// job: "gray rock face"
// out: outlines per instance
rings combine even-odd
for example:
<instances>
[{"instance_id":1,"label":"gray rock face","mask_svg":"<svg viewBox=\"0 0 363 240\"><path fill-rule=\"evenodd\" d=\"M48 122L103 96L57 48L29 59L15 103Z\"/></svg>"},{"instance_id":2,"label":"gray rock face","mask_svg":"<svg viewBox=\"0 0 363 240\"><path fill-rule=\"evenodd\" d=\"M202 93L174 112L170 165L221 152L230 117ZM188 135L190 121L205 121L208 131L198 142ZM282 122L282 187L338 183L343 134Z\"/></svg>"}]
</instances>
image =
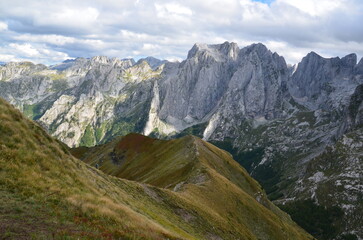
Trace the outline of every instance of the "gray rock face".
<instances>
[{"instance_id":1,"label":"gray rock face","mask_svg":"<svg viewBox=\"0 0 363 240\"><path fill-rule=\"evenodd\" d=\"M0 86L1 96L17 106L21 109L23 109L23 105L28 104L30 105L39 102L58 90L56 89L63 86L63 82L58 81L56 72L50 70L45 66L40 64L36 65L29 62L23 62L21 63L8 63L1 67L0 68Z\"/></svg>"},{"instance_id":2,"label":"gray rock face","mask_svg":"<svg viewBox=\"0 0 363 240\"><path fill-rule=\"evenodd\" d=\"M283 84L286 84L288 75L285 61L276 54L272 54L266 47L261 44L258 44L242 49L239 54L237 67L228 85L228 89L223 103L225 106L224 110L229 106L233 108L233 112L239 115L254 119L255 118L261 118L272 119L281 116L281 107L277 104L282 101Z\"/></svg>"},{"instance_id":3,"label":"gray rock face","mask_svg":"<svg viewBox=\"0 0 363 240\"><path fill-rule=\"evenodd\" d=\"M238 51L239 50L236 44L225 43L220 45L213 45L197 44L190 50L187 60L169 70L164 71L163 78L160 82L160 107L159 118L169 124L175 125L177 130L181 130L188 126L207 120L209 115L213 112L221 99L227 88L235 67Z\"/></svg>"},{"instance_id":4,"label":"gray rock face","mask_svg":"<svg viewBox=\"0 0 363 240\"><path fill-rule=\"evenodd\" d=\"M153 71L146 62L134 65L133 60L128 60L111 59L99 56L89 59L79 58L48 68L43 65L35 65L28 63L10 63L1 68L0 95L21 109L30 117L37 120L44 126L48 128L49 132L70 146L87 145L93 145L100 142L105 141L115 135L133 131L141 131L145 123L151 97L151 91L154 79L160 75L162 68Z\"/></svg>"},{"instance_id":5,"label":"gray rock face","mask_svg":"<svg viewBox=\"0 0 363 240\"><path fill-rule=\"evenodd\" d=\"M210 136L210 140L222 140L227 136L232 136L231 145L237 150L236 157L249 171L253 177L260 181L271 198L281 201L291 201L301 198L312 198L318 203L325 205L335 205L341 207L345 213L344 220L348 224L342 227L345 233L351 233L361 237L363 232L359 224L360 219L355 213L360 210L363 206L357 199L361 198L361 188L363 180L359 173L362 169L363 161L360 151L360 145L352 145L344 143L347 138L356 143L362 138L361 132L362 114L362 83L363 79L360 70L360 64L356 65L356 54L351 54L341 59L337 58L325 59L314 53L310 53L304 58L287 82L287 93L283 94L282 101L282 107L274 107L276 113L280 108L283 113L260 123L252 118L236 123L235 117L225 118L222 124L217 124L216 130ZM343 143L345 150L335 146L337 139ZM237 109L228 110L227 116L232 116ZM331 183L339 180L340 188L336 188ZM232 130L226 134L230 121ZM338 158L328 163L331 156ZM282 84L278 91L283 92L284 87ZM329 203L329 198L333 196L335 200ZM328 155L333 147L334 153ZM352 184L358 186L352 188Z\"/></svg>"},{"instance_id":6,"label":"gray rock face","mask_svg":"<svg viewBox=\"0 0 363 240\"><path fill-rule=\"evenodd\" d=\"M229 86L230 91L225 105L233 105L237 103L235 100L239 98L238 106L246 111L242 114L251 118L262 117L268 119L273 119L281 116L282 112L282 106L281 106L284 89L288 78L287 69L284 59L275 53L273 55L266 47L261 44L253 45L249 48L244 48L239 55L239 64L237 71L233 76Z\"/></svg>"},{"instance_id":7,"label":"gray rock face","mask_svg":"<svg viewBox=\"0 0 363 240\"><path fill-rule=\"evenodd\" d=\"M147 134L154 132L161 134L176 133L196 124L209 122L204 134L206 139L210 137L221 139L225 137L238 136L238 133L230 135L243 119L253 119L261 122L284 116L284 103L289 95L285 87L288 79L288 70L283 58L270 52L263 44L254 44L240 50L236 44L226 42L218 45L195 44L188 54L188 58L181 63L167 63L154 68L162 62L152 58L148 58L135 64L132 60L121 60L98 56L91 59L78 58L50 67L30 65L25 68L9 65L2 68L1 95L19 107L37 105L38 113L32 113L33 118L35 114L52 132L63 141L72 146L80 144L88 125L102 125L99 119L113 121L121 114L138 110L149 112L144 126L138 126ZM66 132L70 129L70 118L78 126L73 135ZM77 113L82 112L80 108L88 109L82 113L87 119L81 124L76 123L80 118ZM220 125L225 125L225 131L214 131ZM95 107L101 102L109 107ZM143 102L153 106L139 106ZM146 61L153 63L154 70ZM95 138L92 143L100 142ZM77 105L77 110L70 110Z\"/></svg>"},{"instance_id":8,"label":"gray rock face","mask_svg":"<svg viewBox=\"0 0 363 240\"><path fill-rule=\"evenodd\" d=\"M296 196L300 196L300 198L312 198L318 203L325 206L339 206L345 213L341 222L342 226L340 226L344 231L345 234L353 234L361 238L363 234L363 230L361 226L362 218L363 205L361 201L363 197L363 178L362 174L363 168L363 132L361 127L356 130L344 135L334 144L326 148L323 153L309 161L306 172L299 182L294 194Z\"/></svg>"},{"instance_id":9,"label":"gray rock face","mask_svg":"<svg viewBox=\"0 0 363 240\"><path fill-rule=\"evenodd\" d=\"M240 50L236 44L227 42L217 45L196 44L189 52L187 59L179 64L170 64L166 66L159 84L159 90L158 97L160 98L157 117L165 124L172 126L176 131L180 131L190 126L212 120L204 137L208 139L216 127L223 118L236 119L244 118L259 119L273 119L282 115L282 109L283 95L287 92L285 87L288 77L288 71L284 59L276 54L271 53L263 44L255 44ZM147 135L155 129L160 130L160 126L156 125L144 129Z\"/></svg>"},{"instance_id":10,"label":"gray rock face","mask_svg":"<svg viewBox=\"0 0 363 240\"><path fill-rule=\"evenodd\" d=\"M339 133L342 134L363 126L363 84L362 84L358 86L357 87L354 92L350 98L349 104L346 110L345 117L345 118L339 130Z\"/></svg>"},{"instance_id":11,"label":"gray rock face","mask_svg":"<svg viewBox=\"0 0 363 240\"><path fill-rule=\"evenodd\" d=\"M311 52L305 57L303 59L292 76L288 86L290 92L297 102L311 109L319 109L330 110L333 108L338 108L345 105L349 99L349 97L354 91L355 87L363 82L362 76L358 74L360 67L357 63L357 58L356 54L351 54L346 56L341 59L337 57L328 59L320 56L313 52Z\"/></svg>"}]
</instances>

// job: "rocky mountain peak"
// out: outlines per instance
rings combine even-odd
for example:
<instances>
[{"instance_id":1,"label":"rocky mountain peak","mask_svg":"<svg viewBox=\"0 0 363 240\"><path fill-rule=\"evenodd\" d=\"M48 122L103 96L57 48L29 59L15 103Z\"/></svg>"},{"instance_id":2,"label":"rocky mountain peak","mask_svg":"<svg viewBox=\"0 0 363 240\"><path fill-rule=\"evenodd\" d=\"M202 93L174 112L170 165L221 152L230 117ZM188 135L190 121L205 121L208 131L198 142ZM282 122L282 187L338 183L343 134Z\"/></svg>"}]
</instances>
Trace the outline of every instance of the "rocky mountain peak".
<instances>
[{"instance_id":1,"label":"rocky mountain peak","mask_svg":"<svg viewBox=\"0 0 363 240\"><path fill-rule=\"evenodd\" d=\"M42 64L36 64L29 62L10 62L3 65L5 66L0 66L0 81L5 81L10 79L28 75L38 71L46 70L44 69L48 68L44 65Z\"/></svg>"},{"instance_id":2,"label":"rocky mountain peak","mask_svg":"<svg viewBox=\"0 0 363 240\"><path fill-rule=\"evenodd\" d=\"M267 52L270 52L264 44L260 43L255 43L257 44L252 44L248 46L243 49L246 54L249 54L251 52L257 52L259 54L263 54Z\"/></svg>"},{"instance_id":3,"label":"rocky mountain peak","mask_svg":"<svg viewBox=\"0 0 363 240\"><path fill-rule=\"evenodd\" d=\"M218 45L214 45L221 53L234 60L236 60L237 57L239 52L239 48L237 44L233 42L229 42L227 41L222 44Z\"/></svg>"},{"instance_id":4,"label":"rocky mountain peak","mask_svg":"<svg viewBox=\"0 0 363 240\"><path fill-rule=\"evenodd\" d=\"M32 69L41 70L47 68L45 65L41 64L35 64L31 62L27 61L22 61L24 62L10 62L6 63L3 67L10 69L20 68L25 69Z\"/></svg>"},{"instance_id":5,"label":"rocky mountain peak","mask_svg":"<svg viewBox=\"0 0 363 240\"><path fill-rule=\"evenodd\" d=\"M321 93L322 87L323 85L331 80L336 73L336 71L331 71L332 67L332 63L336 59L327 59L322 57L315 52L311 52L306 55L298 65L296 70L292 76L292 80L290 82L290 88L292 93L294 97L301 98L305 97L309 98L314 98Z\"/></svg>"},{"instance_id":6,"label":"rocky mountain peak","mask_svg":"<svg viewBox=\"0 0 363 240\"><path fill-rule=\"evenodd\" d=\"M261 43L256 43L258 44L253 44L246 47L240 50L238 60L239 64L240 64L247 61L255 65L255 64L260 65L267 65L272 63L270 62L274 62L273 65L283 71L287 70L288 72L286 63L283 57L278 55L276 52L272 53L266 46Z\"/></svg>"},{"instance_id":7,"label":"rocky mountain peak","mask_svg":"<svg viewBox=\"0 0 363 240\"><path fill-rule=\"evenodd\" d=\"M91 64L94 63L108 64L108 63L112 60L105 56L94 56L96 57L92 57L91 60Z\"/></svg>"},{"instance_id":8,"label":"rocky mountain peak","mask_svg":"<svg viewBox=\"0 0 363 240\"><path fill-rule=\"evenodd\" d=\"M343 66L351 68L355 67L355 66L357 63L357 55L354 53L352 53L342 58L341 61L343 65Z\"/></svg>"},{"instance_id":9,"label":"rocky mountain peak","mask_svg":"<svg viewBox=\"0 0 363 240\"><path fill-rule=\"evenodd\" d=\"M190 49L188 53L187 58L188 59L195 57L195 56L197 53L197 52L201 50L203 46L201 46L206 44L195 43L191 49Z\"/></svg>"},{"instance_id":10,"label":"rocky mountain peak","mask_svg":"<svg viewBox=\"0 0 363 240\"><path fill-rule=\"evenodd\" d=\"M316 64L318 62L324 63L330 62L330 64L334 67L339 65L341 67L347 67L351 68L355 66L357 63L357 55L354 53L349 54L342 58L337 57L331 58L325 58L316 53L312 51L313 52L308 53L302 60L300 64L303 65L309 64L310 65Z\"/></svg>"},{"instance_id":11,"label":"rocky mountain peak","mask_svg":"<svg viewBox=\"0 0 363 240\"><path fill-rule=\"evenodd\" d=\"M322 58L322 56L321 56L315 52L313 51L312 51L308 53L303 59L305 58L310 59L318 58Z\"/></svg>"},{"instance_id":12,"label":"rocky mountain peak","mask_svg":"<svg viewBox=\"0 0 363 240\"><path fill-rule=\"evenodd\" d=\"M235 60L236 59L238 55L239 49L237 44L232 42L225 42L222 44L217 44L209 45L202 43L196 43L188 53L188 59L201 56L204 57L211 57L217 61L223 61L226 59L231 59Z\"/></svg>"},{"instance_id":13,"label":"rocky mountain peak","mask_svg":"<svg viewBox=\"0 0 363 240\"><path fill-rule=\"evenodd\" d=\"M117 58L113 58L112 61L114 66L115 66L126 69L126 68L133 67L131 66L135 65L135 63L134 59L121 59L121 60Z\"/></svg>"},{"instance_id":14,"label":"rocky mountain peak","mask_svg":"<svg viewBox=\"0 0 363 240\"><path fill-rule=\"evenodd\" d=\"M357 59L357 55L353 53L341 58L337 57L333 58L324 58L314 52L311 52L300 62L289 83L289 87L290 93L294 96L296 101L305 106L311 109L319 109L335 108L342 105L348 101L348 97L353 93L355 88L363 79L357 78L355 74L360 71L358 65L356 65Z\"/></svg>"},{"instance_id":15,"label":"rocky mountain peak","mask_svg":"<svg viewBox=\"0 0 363 240\"><path fill-rule=\"evenodd\" d=\"M143 61L146 61L152 69L156 69L157 68L168 61L164 60L161 60L151 56L147 56L149 57L139 59L137 63L137 64Z\"/></svg>"}]
</instances>

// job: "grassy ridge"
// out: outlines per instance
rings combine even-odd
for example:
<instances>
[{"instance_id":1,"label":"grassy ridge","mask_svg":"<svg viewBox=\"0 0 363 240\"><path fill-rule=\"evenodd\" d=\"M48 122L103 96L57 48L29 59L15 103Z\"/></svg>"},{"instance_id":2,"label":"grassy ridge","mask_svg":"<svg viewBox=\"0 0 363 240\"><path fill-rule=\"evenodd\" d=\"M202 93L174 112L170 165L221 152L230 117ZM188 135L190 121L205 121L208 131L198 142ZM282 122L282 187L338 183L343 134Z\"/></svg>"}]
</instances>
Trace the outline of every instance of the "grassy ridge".
<instances>
[{"instance_id":1,"label":"grassy ridge","mask_svg":"<svg viewBox=\"0 0 363 240\"><path fill-rule=\"evenodd\" d=\"M173 190L177 196L190 204L190 208L199 215L216 223L219 229L224 229L224 238L233 239L237 236L248 236L252 239L256 238L267 239L290 239L309 238L291 221L289 217L270 202L259 184L249 176L245 169L232 159L230 154L196 137L188 136L167 141L153 139L137 134L130 134L122 138L117 139L110 143L90 148L79 148L72 150L73 154L90 164L111 175L153 185L160 188Z\"/></svg>"},{"instance_id":2,"label":"grassy ridge","mask_svg":"<svg viewBox=\"0 0 363 240\"><path fill-rule=\"evenodd\" d=\"M236 185L211 169L207 169L205 174L209 179L206 184L189 183L185 185L186 191L177 192L143 183L112 177L72 157L65 146L49 136L36 124L24 118L22 114L0 98L0 203L0 238L13 239L174 239L308 239L312 238L286 217L274 213L256 201L251 195L244 192ZM157 181L158 177L149 177L150 181ZM239 222L245 218L251 223ZM210 188L209 182L215 187Z\"/></svg>"},{"instance_id":3,"label":"grassy ridge","mask_svg":"<svg viewBox=\"0 0 363 240\"><path fill-rule=\"evenodd\" d=\"M51 220L70 222L68 231L59 231L53 228L45 228L43 233L39 232L36 228L26 227L26 223L16 229L9 228L5 221L1 223L2 234L13 236L15 240L22 236L28 236L42 234L47 238L55 234L60 237L69 236L75 239L83 236L87 239L98 239L103 238L107 239L111 236L116 238L121 237L129 239L147 238L151 239L166 238L175 239L192 237L181 229L168 229L164 227L176 224L183 220L175 214L173 209L157 202L149 194L153 189L137 183L110 177L70 156L65 148L55 140L50 137L38 126L24 118L20 113L2 100L0 104L0 147L0 184L2 193L1 198L2 208L13 210L16 206L13 202L24 203L21 207L31 214L34 218L39 214L43 214L42 219ZM157 219L153 219L148 212L160 213ZM27 206L26 201L34 201L34 205ZM38 211L39 206L43 207L44 214ZM21 214L11 214L16 218ZM58 212L61 216L53 215ZM178 206L176 201L173 205Z\"/></svg>"}]
</instances>

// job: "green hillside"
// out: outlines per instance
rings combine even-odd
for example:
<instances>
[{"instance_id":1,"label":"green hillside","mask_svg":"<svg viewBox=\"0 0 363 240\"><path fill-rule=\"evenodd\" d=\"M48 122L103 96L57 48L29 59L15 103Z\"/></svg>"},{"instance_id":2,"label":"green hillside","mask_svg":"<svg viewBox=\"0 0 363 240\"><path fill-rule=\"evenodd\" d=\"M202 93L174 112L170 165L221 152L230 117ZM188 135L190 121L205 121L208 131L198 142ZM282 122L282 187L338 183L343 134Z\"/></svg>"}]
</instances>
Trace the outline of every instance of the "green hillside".
<instances>
[{"instance_id":1,"label":"green hillside","mask_svg":"<svg viewBox=\"0 0 363 240\"><path fill-rule=\"evenodd\" d=\"M112 158L104 158L99 167L106 172L130 179L123 179L109 175L71 156L65 146L45 133L41 127L26 118L5 101L0 98L0 239L7 239L313 239L292 221L289 217L269 202L258 184L225 152L194 137L187 137L167 142L150 139L137 135L130 135L117 144ZM96 149L104 148L104 156L110 153L106 144ZM87 155L84 150L78 148L78 155Z\"/></svg>"}]
</instances>

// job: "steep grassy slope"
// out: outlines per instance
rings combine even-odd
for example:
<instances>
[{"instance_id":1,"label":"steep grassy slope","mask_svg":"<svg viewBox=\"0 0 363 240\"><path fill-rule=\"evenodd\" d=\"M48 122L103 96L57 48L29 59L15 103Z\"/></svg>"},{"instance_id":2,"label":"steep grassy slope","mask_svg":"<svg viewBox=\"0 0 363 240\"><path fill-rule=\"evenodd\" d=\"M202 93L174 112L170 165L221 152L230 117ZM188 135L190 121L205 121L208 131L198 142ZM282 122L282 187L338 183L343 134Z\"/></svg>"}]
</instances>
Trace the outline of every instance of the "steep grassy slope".
<instances>
[{"instance_id":1,"label":"steep grassy slope","mask_svg":"<svg viewBox=\"0 0 363 240\"><path fill-rule=\"evenodd\" d=\"M226 230L224 237L235 239L239 235L242 239L254 236L263 239L292 239L299 236L288 235L291 221L287 215L277 208L269 201L258 183L250 177L244 169L231 158L230 154L198 138L191 136L167 141L153 139L137 134L130 134L123 138L117 139L110 143L90 148L78 148L72 150L73 154L88 163L111 175L137 181L172 190L183 200L193 205L194 212L216 222L218 227ZM186 220L192 220L195 216L189 213L185 215ZM282 234L275 230L281 227L284 229Z\"/></svg>"},{"instance_id":2,"label":"steep grassy slope","mask_svg":"<svg viewBox=\"0 0 363 240\"><path fill-rule=\"evenodd\" d=\"M213 172L213 168L206 169L207 182L198 184L189 183L184 186L188 191L174 192L168 189L109 176L71 156L63 145L46 134L39 126L23 117L20 112L4 101L0 101L0 238L11 239L153 239L308 239L312 238L282 213L276 214L257 202L252 196L254 183L243 183L251 186L250 193L245 192L220 174ZM209 188L211 183L215 188Z\"/></svg>"}]
</instances>

